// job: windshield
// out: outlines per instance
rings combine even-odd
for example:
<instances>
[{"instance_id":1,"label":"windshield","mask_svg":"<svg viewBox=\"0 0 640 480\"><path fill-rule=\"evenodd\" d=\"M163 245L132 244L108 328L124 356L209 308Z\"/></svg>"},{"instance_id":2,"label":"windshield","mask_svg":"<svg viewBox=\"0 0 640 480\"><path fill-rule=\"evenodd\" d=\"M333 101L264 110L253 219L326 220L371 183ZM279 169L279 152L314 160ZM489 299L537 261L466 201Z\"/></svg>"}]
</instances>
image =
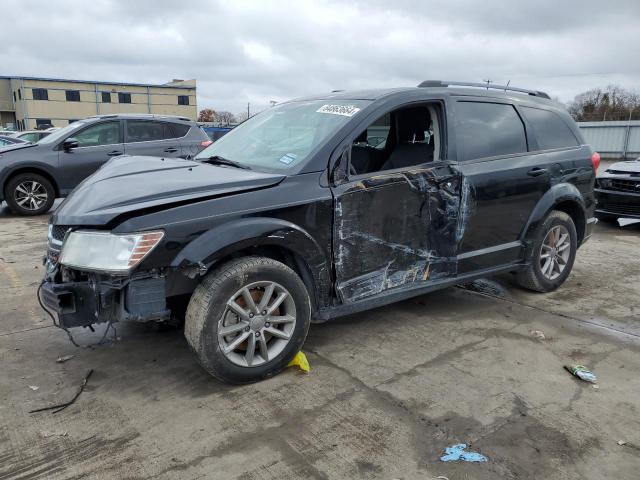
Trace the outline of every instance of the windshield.
<instances>
[{"instance_id":1,"label":"windshield","mask_svg":"<svg viewBox=\"0 0 640 480\"><path fill-rule=\"evenodd\" d=\"M275 172L291 169L302 165L316 148L370 102L363 100L338 100L326 99L320 100L292 102L273 107L249 119L216 141L197 155L196 160L204 160L217 156L254 169Z\"/></svg>"},{"instance_id":2,"label":"windshield","mask_svg":"<svg viewBox=\"0 0 640 480\"><path fill-rule=\"evenodd\" d=\"M81 121L77 121L73 123L53 132L50 134L44 137L37 142L39 144L49 144L54 143L67 137L71 133L84 125L88 122Z\"/></svg>"}]
</instances>

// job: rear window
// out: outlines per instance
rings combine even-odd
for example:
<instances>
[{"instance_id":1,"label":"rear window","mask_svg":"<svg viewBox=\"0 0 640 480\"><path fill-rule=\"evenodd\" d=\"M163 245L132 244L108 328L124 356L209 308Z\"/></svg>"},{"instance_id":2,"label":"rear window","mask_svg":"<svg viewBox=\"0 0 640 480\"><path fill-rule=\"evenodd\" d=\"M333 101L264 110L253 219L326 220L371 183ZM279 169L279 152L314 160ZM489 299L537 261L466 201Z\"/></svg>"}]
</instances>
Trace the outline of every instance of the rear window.
<instances>
[{"instance_id":1,"label":"rear window","mask_svg":"<svg viewBox=\"0 0 640 480\"><path fill-rule=\"evenodd\" d=\"M512 105L504 104L477 102L457 102L457 133L461 150L458 155L461 161L503 155L527 152L527 146L525 130L521 119Z\"/></svg>"},{"instance_id":2,"label":"rear window","mask_svg":"<svg viewBox=\"0 0 640 480\"><path fill-rule=\"evenodd\" d=\"M537 140L539 149L543 150L561 148L574 147L579 144L574 134L562 118L554 112L530 107L521 107L521 111L529 124Z\"/></svg>"}]
</instances>

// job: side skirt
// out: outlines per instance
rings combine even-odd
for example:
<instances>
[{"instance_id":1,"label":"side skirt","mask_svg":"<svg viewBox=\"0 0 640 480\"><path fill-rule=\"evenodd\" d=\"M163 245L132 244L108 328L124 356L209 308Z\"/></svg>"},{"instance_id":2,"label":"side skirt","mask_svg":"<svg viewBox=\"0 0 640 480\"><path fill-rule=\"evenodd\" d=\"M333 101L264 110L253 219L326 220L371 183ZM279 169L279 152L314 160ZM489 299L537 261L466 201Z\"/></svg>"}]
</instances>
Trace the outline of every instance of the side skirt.
<instances>
[{"instance_id":1,"label":"side skirt","mask_svg":"<svg viewBox=\"0 0 640 480\"><path fill-rule=\"evenodd\" d=\"M426 285L407 288L408 289L386 291L378 295L372 297L368 297L354 302L326 308L316 312L312 321L315 323L321 323L336 318L383 306L410 298L418 296L454 285L497 274L519 269L524 265L520 262L514 262L512 263L457 276L452 278L446 278L432 281Z\"/></svg>"}]
</instances>

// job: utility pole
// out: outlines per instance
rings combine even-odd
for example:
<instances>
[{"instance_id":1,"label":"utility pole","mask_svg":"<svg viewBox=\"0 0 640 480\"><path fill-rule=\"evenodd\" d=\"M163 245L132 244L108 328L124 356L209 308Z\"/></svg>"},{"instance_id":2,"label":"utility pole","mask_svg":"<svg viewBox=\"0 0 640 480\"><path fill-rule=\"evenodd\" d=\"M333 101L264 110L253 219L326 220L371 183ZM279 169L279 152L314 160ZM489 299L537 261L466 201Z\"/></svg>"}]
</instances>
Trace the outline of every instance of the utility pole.
<instances>
[{"instance_id":1,"label":"utility pole","mask_svg":"<svg viewBox=\"0 0 640 480\"><path fill-rule=\"evenodd\" d=\"M483 83L486 83L487 85L487 91L489 88L490 83L492 83L492 80L490 79L483 79Z\"/></svg>"}]
</instances>

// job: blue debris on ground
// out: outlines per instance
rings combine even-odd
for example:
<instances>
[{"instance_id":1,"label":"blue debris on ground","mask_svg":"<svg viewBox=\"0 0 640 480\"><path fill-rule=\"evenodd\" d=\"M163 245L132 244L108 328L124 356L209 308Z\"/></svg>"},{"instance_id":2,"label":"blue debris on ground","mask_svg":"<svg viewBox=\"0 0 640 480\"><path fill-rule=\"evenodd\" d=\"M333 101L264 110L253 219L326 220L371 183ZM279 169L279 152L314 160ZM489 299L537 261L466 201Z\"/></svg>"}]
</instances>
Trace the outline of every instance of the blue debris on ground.
<instances>
[{"instance_id":1,"label":"blue debris on ground","mask_svg":"<svg viewBox=\"0 0 640 480\"><path fill-rule=\"evenodd\" d=\"M572 365L574 366L565 365L564 368L573 375L578 378L586 382L596 383L597 381L595 374L582 365Z\"/></svg>"},{"instance_id":2,"label":"blue debris on ground","mask_svg":"<svg viewBox=\"0 0 640 480\"><path fill-rule=\"evenodd\" d=\"M487 462L488 458L483 455L476 452L471 452L465 451L467 444L462 443L451 446L445 449L445 455L440 458L441 461L446 462L456 461L477 462Z\"/></svg>"}]
</instances>

